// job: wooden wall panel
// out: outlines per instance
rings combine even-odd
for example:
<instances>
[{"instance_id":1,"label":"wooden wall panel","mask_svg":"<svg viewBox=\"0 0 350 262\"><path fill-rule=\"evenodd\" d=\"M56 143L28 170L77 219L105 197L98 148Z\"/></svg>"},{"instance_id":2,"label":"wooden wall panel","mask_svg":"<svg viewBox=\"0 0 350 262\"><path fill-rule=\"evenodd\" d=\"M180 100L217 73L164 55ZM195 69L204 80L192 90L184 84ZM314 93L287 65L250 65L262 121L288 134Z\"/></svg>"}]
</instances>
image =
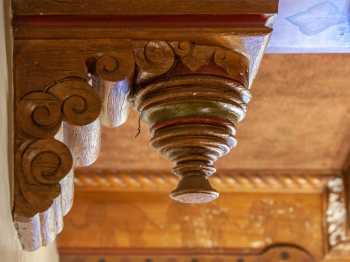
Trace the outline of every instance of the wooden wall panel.
<instances>
[{"instance_id":1,"label":"wooden wall panel","mask_svg":"<svg viewBox=\"0 0 350 262\"><path fill-rule=\"evenodd\" d=\"M170 200L166 194L152 193L112 193L102 192L88 193L78 192L73 210L65 219L65 230L59 240L59 246L63 252L71 250L100 250L114 251L139 248L143 249L154 248L161 249L212 248L233 249L242 251L256 252L272 244L279 243L295 244L303 247L317 257L321 257L324 249L323 228L323 202L319 194L301 194L297 195L260 193L261 194L245 193L238 194L232 193L223 194L218 200L210 204L195 206L188 206L176 203Z\"/></svg>"}]
</instances>

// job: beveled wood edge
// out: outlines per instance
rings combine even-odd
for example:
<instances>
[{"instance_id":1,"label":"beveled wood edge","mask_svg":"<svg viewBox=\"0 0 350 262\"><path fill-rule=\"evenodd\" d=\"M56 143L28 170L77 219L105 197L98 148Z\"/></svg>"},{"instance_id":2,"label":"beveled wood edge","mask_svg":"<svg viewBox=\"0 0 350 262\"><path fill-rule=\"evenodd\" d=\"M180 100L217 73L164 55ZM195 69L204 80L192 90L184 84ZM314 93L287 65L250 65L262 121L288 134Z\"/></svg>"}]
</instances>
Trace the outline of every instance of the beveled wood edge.
<instances>
[{"instance_id":1,"label":"beveled wood edge","mask_svg":"<svg viewBox=\"0 0 350 262\"><path fill-rule=\"evenodd\" d=\"M150 15L159 14L163 15L180 14L213 14L218 15L223 14L246 13L250 14L263 13L276 13L278 8L278 0L251 0L241 1L217 0L214 6L210 0L201 0L200 3L196 0L155 0L144 1L134 0L100 0L102 1L88 0L60 1L34 0L15 0L13 3L14 14L19 15L76 15L88 14L101 15L115 14L124 15Z\"/></svg>"},{"instance_id":2,"label":"beveled wood edge","mask_svg":"<svg viewBox=\"0 0 350 262\"><path fill-rule=\"evenodd\" d=\"M320 193L324 192L328 182L341 174L337 171L324 172L320 171L271 171L267 170L263 171L257 170L227 170L225 171L220 171L214 176L209 178L214 187L221 192L229 193L232 192L261 192L284 193ZM75 173L75 183L77 190L84 191L104 191L127 192L168 192L176 186L178 178L167 172L141 171L130 172L130 171L111 172L110 170L101 170L90 168L92 169L78 169Z\"/></svg>"}]
</instances>

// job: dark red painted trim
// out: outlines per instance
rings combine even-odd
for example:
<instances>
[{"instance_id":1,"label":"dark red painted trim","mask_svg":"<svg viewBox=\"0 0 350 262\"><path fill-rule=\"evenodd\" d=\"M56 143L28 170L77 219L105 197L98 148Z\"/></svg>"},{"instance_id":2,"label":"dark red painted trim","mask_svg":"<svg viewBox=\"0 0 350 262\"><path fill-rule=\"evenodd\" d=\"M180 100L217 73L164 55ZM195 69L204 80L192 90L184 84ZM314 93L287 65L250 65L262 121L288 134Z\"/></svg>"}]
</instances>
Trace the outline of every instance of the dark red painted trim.
<instances>
[{"instance_id":1,"label":"dark red painted trim","mask_svg":"<svg viewBox=\"0 0 350 262\"><path fill-rule=\"evenodd\" d=\"M113 16L109 15L103 16L72 16L68 15L30 16L18 16L14 18L13 23L15 26L22 25L38 27L42 26L49 27L70 27L74 26L81 27L122 27L126 26L131 27L182 27L186 26L195 27L257 27L265 26L266 23L269 17L264 15L257 15L251 14L253 15L168 15L164 16L158 15L134 16Z\"/></svg>"}]
</instances>

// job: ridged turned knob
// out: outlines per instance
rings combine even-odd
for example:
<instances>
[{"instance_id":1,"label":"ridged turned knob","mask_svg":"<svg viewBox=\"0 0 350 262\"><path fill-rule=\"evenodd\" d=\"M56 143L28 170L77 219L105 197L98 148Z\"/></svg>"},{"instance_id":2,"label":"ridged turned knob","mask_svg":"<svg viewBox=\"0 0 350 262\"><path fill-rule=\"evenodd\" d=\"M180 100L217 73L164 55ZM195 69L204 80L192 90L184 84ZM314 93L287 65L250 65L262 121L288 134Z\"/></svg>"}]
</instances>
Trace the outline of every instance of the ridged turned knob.
<instances>
[{"instance_id":1,"label":"ridged turned knob","mask_svg":"<svg viewBox=\"0 0 350 262\"><path fill-rule=\"evenodd\" d=\"M175 200L182 203L191 204L202 204L210 202L218 198L220 194L210 185L209 181L206 176L200 175L191 175L182 177L176 189L170 193L170 197Z\"/></svg>"},{"instance_id":2,"label":"ridged turned knob","mask_svg":"<svg viewBox=\"0 0 350 262\"><path fill-rule=\"evenodd\" d=\"M173 163L172 172L181 178L177 188L171 193L170 197L179 202L192 204L201 203L206 203L218 198L219 193L211 187L208 178L216 172L215 161L229 153L237 145L236 129L239 122L245 117L248 103L251 97L250 92L247 87L248 79L248 61L244 55L224 49L213 49L209 47L202 49L193 47L191 43L181 44L170 47L170 46L151 45L152 49L145 47L146 52L139 54L141 61L138 65L139 74L137 80L139 84L134 93L134 105L139 112L141 119L149 125L151 137L150 144ZM157 60L157 72L150 70L156 66L148 62ZM162 55L158 55L159 48L165 51ZM170 63L160 63L158 57L162 57L161 61ZM166 54L170 54L170 59L166 60ZM165 75L156 77L159 73ZM157 59L145 59L149 57ZM172 49L176 53L175 57Z\"/></svg>"}]
</instances>

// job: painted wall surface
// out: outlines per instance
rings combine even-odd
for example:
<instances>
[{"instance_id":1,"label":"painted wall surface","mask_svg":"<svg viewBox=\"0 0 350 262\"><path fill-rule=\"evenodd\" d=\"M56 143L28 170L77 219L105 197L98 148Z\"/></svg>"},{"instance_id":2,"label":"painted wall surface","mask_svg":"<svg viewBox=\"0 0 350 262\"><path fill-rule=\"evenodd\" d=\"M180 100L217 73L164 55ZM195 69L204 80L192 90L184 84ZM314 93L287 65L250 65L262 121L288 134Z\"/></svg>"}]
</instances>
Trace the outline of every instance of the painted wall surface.
<instances>
[{"instance_id":1,"label":"painted wall surface","mask_svg":"<svg viewBox=\"0 0 350 262\"><path fill-rule=\"evenodd\" d=\"M7 19L9 11L9 2L4 2L4 0L0 0L0 261L13 262L58 262L58 257L55 245L47 247L32 253L24 252L21 249L17 236L17 234L12 222L11 211L11 200L10 179L11 175L9 175L9 149L8 145L9 137L9 123L12 123L9 119L11 107L11 85L8 72L9 59L11 51L6 53L6 31L8 28L9 20ZM9 39L7 34L7 40Z\"/></svg>"},{"instance_id":2,"label":"painted wall surface","mask_svg":"<svg viewBox=\"0 0 350 262\"><path fill-rule=\"evenodd\" d=\"M279 0L279 12L274 24L274 30L267 51L269 53L330 53L341 52L350 53L350 0Z\"/></svg>"}]
</instances>

